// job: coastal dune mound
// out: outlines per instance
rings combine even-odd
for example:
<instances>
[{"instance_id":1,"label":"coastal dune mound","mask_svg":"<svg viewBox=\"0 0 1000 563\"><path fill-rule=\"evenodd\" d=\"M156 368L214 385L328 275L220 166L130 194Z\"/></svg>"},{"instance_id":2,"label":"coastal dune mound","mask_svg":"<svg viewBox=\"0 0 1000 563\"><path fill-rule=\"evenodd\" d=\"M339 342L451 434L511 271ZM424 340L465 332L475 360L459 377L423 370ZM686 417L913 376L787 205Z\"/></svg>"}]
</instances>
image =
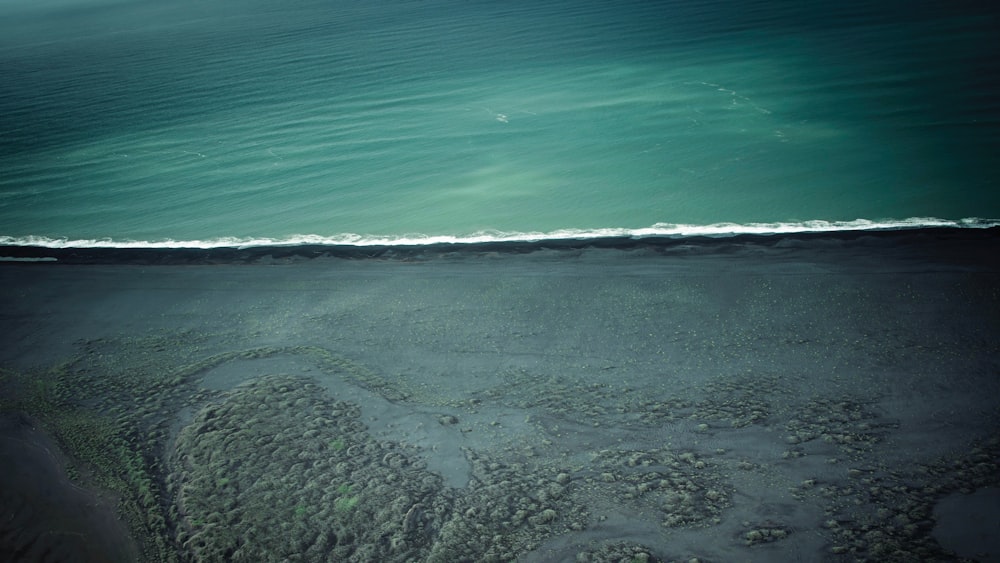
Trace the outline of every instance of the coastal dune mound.
<instances>
[{"instance_id":1,"label":"coastal dune mound","mask_svg":"<svg viewBox=\"0 0 1000 563\"><path fill-rule=\"evenodd\" d=\"M426 557L433 538L439 533L453 503L440 477L427 471L423 462L398 445L374 440L365 430L358 405L330 398L309 378L274 375L256 379L235 389L223 402L204 406L177 437L168 485L177 495L178 542L193 560L265 561L297 556L304 560L403 561Z\"/></svg>"}]
</instances>

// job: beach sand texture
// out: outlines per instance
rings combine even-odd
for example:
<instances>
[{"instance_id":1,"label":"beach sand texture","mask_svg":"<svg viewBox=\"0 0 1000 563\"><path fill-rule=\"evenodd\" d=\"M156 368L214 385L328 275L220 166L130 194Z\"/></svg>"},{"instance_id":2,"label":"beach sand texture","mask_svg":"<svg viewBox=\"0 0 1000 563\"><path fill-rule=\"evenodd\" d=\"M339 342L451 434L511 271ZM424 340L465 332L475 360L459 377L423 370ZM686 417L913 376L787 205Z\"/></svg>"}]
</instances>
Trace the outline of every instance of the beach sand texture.
<instances>
[{"instance_id":1,"label":"beach sand texture","mask_svg":"<svg viewBox=\"0 0 1000 563\"><path fill-rule=\"evenodd\" d=\"M1000 391L1000 258L995 230L929 230L910 232L522 246L461 247L353 254L261 249L216 257L106 251L98 259L38 250L56 263L0 263L0 448L2 452L0 554L11 560L148 561L878 561L997 560L998 410Z\"/></svg>"}]
</instances>

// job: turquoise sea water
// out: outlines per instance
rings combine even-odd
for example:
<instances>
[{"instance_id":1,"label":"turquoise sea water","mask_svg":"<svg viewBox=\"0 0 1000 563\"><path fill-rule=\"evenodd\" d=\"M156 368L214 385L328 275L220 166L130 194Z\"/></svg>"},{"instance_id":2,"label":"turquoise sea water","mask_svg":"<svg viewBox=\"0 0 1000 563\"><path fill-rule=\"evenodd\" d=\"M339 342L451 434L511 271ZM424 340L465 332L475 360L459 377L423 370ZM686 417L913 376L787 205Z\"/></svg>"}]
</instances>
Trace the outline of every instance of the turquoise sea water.
<instances>
[{"instance_id":1,"label":"turquoise sea water","mask_svg":"<svg viewBox=\"0 0 1000 563\"><path fill-rule=\"evenodd\" d=\"M716 1L566 2L372 1L316 0L221 2L121 0L21 0L0 4L0 242L60 244L267 241L392 241L437 238L507 238L613 233L643 233L916 225L981 218L964 224L995 224L1000 215L1000 55L996 40L1000 9L971 3Z\"/></svg>"}]
</instances>

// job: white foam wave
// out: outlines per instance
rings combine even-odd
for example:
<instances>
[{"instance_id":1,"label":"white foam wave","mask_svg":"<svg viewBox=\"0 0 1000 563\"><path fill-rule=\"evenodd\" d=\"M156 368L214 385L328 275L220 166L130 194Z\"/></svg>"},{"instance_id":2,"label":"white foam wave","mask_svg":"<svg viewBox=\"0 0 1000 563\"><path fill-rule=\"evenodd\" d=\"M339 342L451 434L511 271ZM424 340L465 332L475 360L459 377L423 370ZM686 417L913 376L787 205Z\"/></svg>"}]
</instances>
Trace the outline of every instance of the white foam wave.
<instances>
[{"instance_id":1,"label":"white foam wave","mask_svg":"<svg viewBox=\"0 0 1000 563\"><path fill-rule=\"evenodd\" d=\"M967 218L952 220L928 217L906 219L835 221L817 220L797 222L749 223L719 223L703 225L659 223L643 228L564 229L546 232L520 232L482 231L466 235L422 235L384 236L347 233L332 236L310 235L294 235L280 238L254 237L226 237L204 240L176 240L142 241L131 240L51 238L42 236L28 236L22 237L0 236L0 246L30 246L50 248L125 248L169 249L249 248L267 246L333 245L356 246L411 246L445 244L467 244L497 242L537 242L549 240L581 240L607 238L630 238L637 239L657 237L679 238L700 236L723 237L747 234L766 235L827 232L893 230L945 227L958 228L985 228L1000 227L1000 219Z\"/></svg>"}]
</instances>

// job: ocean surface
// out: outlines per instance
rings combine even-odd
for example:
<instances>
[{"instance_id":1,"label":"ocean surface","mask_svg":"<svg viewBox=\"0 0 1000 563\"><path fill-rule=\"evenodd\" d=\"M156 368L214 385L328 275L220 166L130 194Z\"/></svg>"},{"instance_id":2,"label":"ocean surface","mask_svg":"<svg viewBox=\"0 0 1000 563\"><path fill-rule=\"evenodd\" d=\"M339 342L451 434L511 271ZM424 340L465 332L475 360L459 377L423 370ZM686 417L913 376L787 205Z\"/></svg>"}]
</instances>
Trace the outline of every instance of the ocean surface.
<instances>
[{"instance_id":1,"label":"ocean surface","mask_svg":"<svg viewBox=\"0 0 1000 563\"><path fill-rule=\"evenodd\" d=\"M995 3L870 1L459 1L249 0L238 2L123 0L8 0L0 4L0 244L198 246L313 242L370 243L842 229L939 225L992 226L1000 216L1000 10Z\"/></svg>"}]
</instances>

